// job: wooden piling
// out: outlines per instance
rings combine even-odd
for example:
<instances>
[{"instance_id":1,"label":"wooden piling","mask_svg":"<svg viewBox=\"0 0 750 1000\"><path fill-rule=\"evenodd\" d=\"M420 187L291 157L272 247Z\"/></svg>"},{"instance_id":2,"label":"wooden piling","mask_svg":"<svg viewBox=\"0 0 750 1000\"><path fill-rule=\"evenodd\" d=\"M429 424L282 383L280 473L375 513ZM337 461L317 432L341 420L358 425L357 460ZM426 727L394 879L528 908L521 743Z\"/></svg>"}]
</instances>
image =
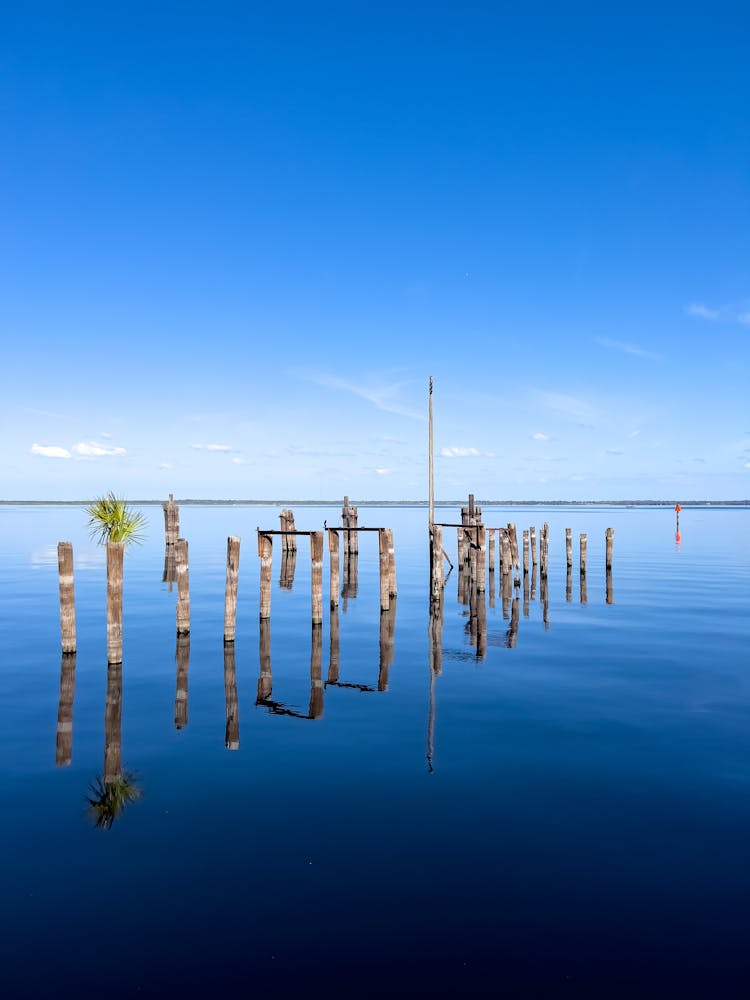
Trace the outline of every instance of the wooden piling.
<instances>
[{"instance_id":1,"label":"wooden piling","mask_svg":"<svg viewBox=\"0 0 750 1000\"><path fill-rule=\"evenodd\" d=\"M178 592L176 619L177 634L190 634L190 606L188 560L188 543L186 539L179 538L176 544L176 565Z\"/></svg>"},{"instance_id":2,"label":"wooden piling","mask_svg":"<svg viewBox=\"0 0 750 1000\"><path fill-rule=\"evenodd\" d=\"M572 553L572 528L565 528L566 566L572 567L573 558Z\"/></svg>"},{"instance_id":3,"label":"wooden piling","mask_svg":"<svg viewBox=\"0 0 750 1000\"><path fill-rule=\"evenodd\" d=\"M587 552L587 537L586 533L581 533L579 539L580 557L580 573L583 578L586 574Z\"/></svg>"},{"instance_id":4,"label":"wooden piling","mask_svg":"<svg viewBox=\"0 0 750 1000\"><path fill-rule=\"evenodd\" d=\"M297 544L296 535L290 533L295 531L295 525L294 512L288 508L282 510L279 515L280 521L280 529L283 533L281 537L282 539L282 552L297 552Z\"/></svg>"},{"instance_id":5,"label":"wooden piling","mask_svg":"<svg viewBox=\"0 0 750 1000\"><path fill-rule=\"evenodd\" d=\"M226 643L224 647L224 677L225 699L225 748L231 751L237 751L240 746L238 695L236 681L236 666L235 647L234 643Z\"/></svg>"},{"instance_id":6,"label":"wooden piling","mask_svg":"<svg viewBox=\"0 0 750 1000\"><path fill-rule=\"evenodd\" d=\"M538 561L537 557L536 536L536 531L535 526L531 526L529 530L530 536L530 546L532 561L532 566L536 566Z\"/></svg>"},{"instance_id":7,"label":"wooden piling","mask_svg":"<svg viewBox=\"0 0 750 1000\"><path fill-rule=\"evenodd\" d=\"M495 559L495 530L490 528L491 529L487 529L488 547L488 569L491 580L495 571L496 560Z\"/></svg>"},{"instance_id":8,"label":"wooden piling","mask_svg":"<svg viewBox=\"0 0 750 1000\"><path fill-rule=\"evenodd\" d=\"M165 545L170 546L174 545L178 542L180 528L179 521L179 509L178 505L174 503L173 494L170 493L168 503L163 504L163 508L165 520Z\"/></svg>"},{"instance_id":9,"label":"wooden piling","mask_svg":"<svg viewBox=\"0 0 750 1000\"><path fill-rule=\"evenodd\" d=\"M176 686L174 716L174 724L176 729L180 730L188 725L188 680L189 674L190 640L189 634L178 634L176 638L176 646L175 659L177 668L176 675Z\"/></svg>"},{"instance_id":10,"label":"wooden piling","mask_svg":"<svg viewBox=\"0 0 750 1000\"><path fill-rule=\"evenodd\" d=\"M310 533L311 562L312 618L312 625L317 626L322 624L323 616L323 601L322 597L323 577L323 531L315 531Z\"/></svg>"},{"instance_id":11,"label":"wooden piling","mask_svg":"<svg viewBox=\"0 0 750 1000\"><path fill-rule=\"evenodd\" d=\"M391 528L386 528L386 539L388 547L388 561L389 583L389 597L393 598L397 596L397 582L396 577L395 554L393 532Z\"/></svg>"},{"instance_id":12,"label":"wooden piling","mask_svg":"<svg viewBox=\"0 0 750 1000\"><path fill-rule=\"evenodd\" d=\"M226 580L225 593L224 630L224 642L231 642L235 641L239 566L240 554L240 538L236 536L228 536L227 542Z\"/></svg>"},{"instance_id":13,"label":"wooden piling","mask_svg":"<svg viewBox=\"0 0 750 1000\"><path fill-rule=\"evenodd\" d=\"M55 762L57 767L67 766L71 763L72 757L73 711L75 684L76 656L75 652L63 652L61 659L61 664L56 739L56 751Z\"/></svg>"},{"instance_id":14,"label":"wooden piling","mask_svg":"<svg viewBox=\"0 0 750 1000\"><path fill-rule=\"evenodd\" d=\"M389 610L390 605L389 589L390 577L390 572L388 544L386 529L382 529L378 530L379 544L380 572L380 607L381 611Z\"/></svg>"},{"instance_id":15,"label":"wooden piling","mask_svg":"<svg viewBox=\"0 0 750 1000\"><path fill-rule=\"evenodd\" d=\"M62 653L67 654L76 653L76 624L74 590L74 575L73 548L71 542L58 542L59 597L59 603Z\"/></svg>"},{"instance_id":16,"label":"wooden piling","mask_svg":"<svg viewBox=\"0 0 750 1000\"><path fill-rule=\"evenodd\" d=\"M484 524L479 524L476 529L476 588L479 593L484 594L486 589L486 530Z\"/></svg>"},{"instance_id":17,"label":"wooden piling","mask_svg":"<svg viewBox=\"0 0 750 1000\"><path fill-rule=\"evenodd\" d=\"M605 567L607 571L611 571L612 567L613 548L614 528L608 527L605 533L606 554L605 563Z\"/></svg>"},{"instance_id":18,"label":"wooden piling","mask_svg":"<svg viewBox=\"0 0 750 1000\"><path fill-rule=\"evenodd\" d=\"M430 530L431 583L430 586L431 603L441 600L444 583L442 540L442 528L440 525L432 524Z\"/></svg>"},{"instance_id":19,"label":"wooden piling","mask_svg":"<svg viewBox=\"0 0 750 1000\"><path fill-rule=\"evenodd\" d=\"M540 575L543 579L547 577L548 573L549 538L549 525L545 522L541 530L539 543L540 553Z\"/></svg>"},{"instance_id":20,"label":"wooden piling","mask_svg":"<svg viewBox=\"0 0 750 1000\"><path fill-rule=\"evenodd\" d=\"M332 529L328 529L329 561L329 591L330 609L338 609L339 601L340 557L340 548L338 531Z\"/></svg>"},{"instance_id":21,"label":"wooden piling","mask_svg":"<svg viewBox=\"0 0 750 1000\"><path fill-rule=\"evenodd\" d=\"M279 588L292 591L296 567L297 553L296 548L282 551L281 563L279 581Z\"/></svg>"},{"instance_id":22,"label":"wooden piling","mask_svg":"<svg viewBox=\"0 0 750 1000\"><path fill-rule=\"evenodd\" d=\"M524 576L528 575L530 562L529 531L523 529L522 536L523 569Z\"/></svg>"},{"instance_id":23,"label":"wooden piling","mask_svg":"<svg viewBox=\"0 0 750 1000\"><path fill-rule=\"evenodd\" d=\"M508 530L511 547L512 564L514 568L520 570L520 563L518 543L516 528L515 524L509 522L507 530Z\"/></svg>"},{"instance_id":24,"label":"wooden piling","mask_svg":"<svg viewBox=\"0 0 750 1000\"><path fill-rule=\"evenodd\" d=\"M501 561L502 577L510 577L512 566L512 549L509 532L505 529L500 529Z\"/></svg>"},{"instance_id":25,"label":"wooden piling","mask_svg":"<svg viewBox=\"0 0 750 1000\"><path fill-rule=\"evenodd\" d=\"M260 584L259 619L264 620L270 618L271 604L272 545L272 536L258 532L258 554L261 560L260 569Z\"/></svg>"},{"instance_id":26,"label":"wooden piling","mask_svg":"<svg viewBox=\"0 0 750 1000\"><path fill-rule=\"evenodd\" d=\"M106 546L107 574L107 600L106 604L107 618L107 659L110 664L122 663L122 636L123 564L124 546L122 542L116 543L107 541Z\"/></svg>"}]
</instances>

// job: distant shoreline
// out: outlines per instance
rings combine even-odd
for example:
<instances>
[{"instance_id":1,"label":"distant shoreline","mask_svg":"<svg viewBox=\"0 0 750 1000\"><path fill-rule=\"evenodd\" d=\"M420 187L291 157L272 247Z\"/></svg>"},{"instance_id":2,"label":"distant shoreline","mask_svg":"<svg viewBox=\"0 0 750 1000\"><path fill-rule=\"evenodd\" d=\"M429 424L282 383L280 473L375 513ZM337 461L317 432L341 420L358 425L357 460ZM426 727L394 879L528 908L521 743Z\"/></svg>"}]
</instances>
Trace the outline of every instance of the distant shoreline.
<instances>
[{"instance_id":1,"label":"distant shoreline","mask_svg":"<svg viewBox=\"0 0 750 1000\"><path fill-rule=\"evenodd\" d=\"M718 501L696 500L553 500L549 501L527 500L488 500L477 498L476 503L481 506L496 507L588 507L596 506L609 507L674 507L678 502L682 508L709 507L750 507L750 500L724 500ZM176 503L185 506L244 506L253 507L284 506L333 507L342 504L342 499L326 500L273 500L225 499L219 500L184 498L175 498ZM74 500L0 500L0 506L84 506L91 503L91 499ZM352 498L352 505L366 507L391 507L428 508L429 504L426 500L413 501L407 500L357 500ZM167 500L159 499L133 499L128 501L135 506L162 506ZM464 498L452 500L435 500L435 507L442 508L466 505Z\"/></svg>"}]
</instances>

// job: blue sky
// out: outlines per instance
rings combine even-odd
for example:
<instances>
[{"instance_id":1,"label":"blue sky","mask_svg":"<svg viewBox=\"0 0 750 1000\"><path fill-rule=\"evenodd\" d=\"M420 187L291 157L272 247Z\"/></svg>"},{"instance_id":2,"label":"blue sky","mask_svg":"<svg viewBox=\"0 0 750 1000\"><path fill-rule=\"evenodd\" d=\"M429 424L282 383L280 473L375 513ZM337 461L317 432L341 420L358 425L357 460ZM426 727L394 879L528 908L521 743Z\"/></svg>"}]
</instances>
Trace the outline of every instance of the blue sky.
<instances>
[{"instance_id":1,"label":"blue sky","mask_svg":"<svg viewBox=\"0 0 750 1000\"><path fill-rule=\"evenodd\" d=\"M0 498L84 498L113 488L129 497L337 498L419 499L427 496L427 378L435 376L436 496L496 499L750 498L750 71L746 65L750 9L743 3L222 3L31 3L0 10L0 302L3 469Z\"/></svg>"}]
</instances>

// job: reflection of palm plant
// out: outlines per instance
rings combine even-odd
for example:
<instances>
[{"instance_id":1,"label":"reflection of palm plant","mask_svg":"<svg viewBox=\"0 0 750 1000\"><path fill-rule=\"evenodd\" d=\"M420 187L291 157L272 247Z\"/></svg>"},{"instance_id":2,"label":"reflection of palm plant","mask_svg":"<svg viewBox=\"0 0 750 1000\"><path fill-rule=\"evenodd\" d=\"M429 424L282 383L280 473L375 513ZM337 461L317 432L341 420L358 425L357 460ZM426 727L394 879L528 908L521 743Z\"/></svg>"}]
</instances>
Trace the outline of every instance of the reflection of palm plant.
<instances>
[{"instance_id":1,"label":"reflection of palm plant","mask_svg":"<svg viewBox=\"0 0 750 1000\"><path fill-rule=\"evenodd\" d=\"M87 812L94 826L99 829L108 830L119 817L127 806L141 797L142 792L135 782L135 778L132 773L123 771L113 780L107 780L102 776L97 777L90 787L89 794L87 798L88 805Z\"/></svg>"},{"instance_id":2,"label":"reflection of palm plant","mask_svg":"<svg viewBox=\"0 0 750 1000\"><path fill-rule=\"evenodd\" d=\"M122 591L124 547L128 544L141 541L146 522L143 514L130 509L124 499L118 498L111 491L85 508L89 516L88 526L93 537L97 538L100 544L106 544L107 556L107 647L108 663L118 663L122 661Z\"/></svg>"}]
</instances>

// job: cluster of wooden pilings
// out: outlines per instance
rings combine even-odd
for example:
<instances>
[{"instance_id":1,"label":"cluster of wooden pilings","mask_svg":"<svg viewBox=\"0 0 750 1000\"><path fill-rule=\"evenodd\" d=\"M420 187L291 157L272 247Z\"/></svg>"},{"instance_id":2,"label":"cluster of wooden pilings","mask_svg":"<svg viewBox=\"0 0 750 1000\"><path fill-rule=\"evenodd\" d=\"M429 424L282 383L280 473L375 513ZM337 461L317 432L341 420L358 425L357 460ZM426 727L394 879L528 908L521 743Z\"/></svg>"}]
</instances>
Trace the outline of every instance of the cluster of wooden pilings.
<instances>
[{"instance_id":1,"label":"cluster of wooden pilings","mask_svg":"<svg viewBox=\"0 0 750 1000\"><path fill-rule=\"evenodd\" d=\"M545 522L539 531L538 547L535 526L522 530L522 543L519 549L517 526L511 522L501 528L484 525L481 508L470 494L467 506L461 508L461 523L433 523L430 527L431 602L430 641L433 669L439 667L436 660L440 655L439 637L442 633L443 594L446 577L444 572L445 562L450 562L443 547L443 529L455 529L457 533L458 602L468 608L468 630L470 642L480 658L485 655L487 640L485 593L489 587L489 607L495 606L495 574L497 565L500 580L497 592L501 598L503 618L510 623L503 642L510 647L516 644L523 594L523 615L528 618L530 601L536 600L538 583L544 626L549 629L549 525ZM606 602L613 604L612 561L614 529L608 527L605 534ZM581 533L579 540L579 583L581 604L587 603L587 534ZM565 528L566 570L566 601L572 601L573 542L571 528ZM495 558L495 533L499 558Z\"/></svg>"}]
</instances>

